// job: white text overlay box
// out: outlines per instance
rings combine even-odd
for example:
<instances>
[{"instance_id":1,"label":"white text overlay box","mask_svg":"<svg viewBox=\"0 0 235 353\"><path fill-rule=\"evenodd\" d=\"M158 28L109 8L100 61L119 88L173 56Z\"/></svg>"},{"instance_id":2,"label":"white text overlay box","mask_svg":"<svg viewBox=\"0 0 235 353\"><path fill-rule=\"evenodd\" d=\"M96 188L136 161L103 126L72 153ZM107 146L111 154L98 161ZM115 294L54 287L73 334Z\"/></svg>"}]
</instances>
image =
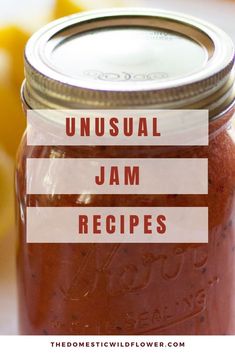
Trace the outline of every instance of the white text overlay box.
<instances>
[{"instance_id":1,"label":"white text overlay box","mask_svg":"<svg viewBox=\"0 0 235 353\"><path fill-rule=\"evenodd\" d=\"M208 194L208 160L205 158L184 158L134 159L108 159L50 158L40 158L30 159L27 159L27 193L30 194Z\"/></svg>"},{"instance_id":2,"label":"white text overlay box","mask_svg":"<svg viewBox=\"0 0 235 353\"><path fill-rule=\"evenodd\" d=\"M27 242L30 243L208 243L208 207L27 207Z\"/></svg>"},{"instance_id":3,"label":"white text overlay box","mask_svg":"<svg viewBox=\"0 0 235 353\"><path fill-rule=\"evenodd\" d=\"M110 145L114 146L123 145L135 146L150 145L178 146L187 145L208 145L208 110L67 110L27 110L27 145L48 145L53 146L57 145L96 146L101 146Z\"/></svg>"}]
</instances>

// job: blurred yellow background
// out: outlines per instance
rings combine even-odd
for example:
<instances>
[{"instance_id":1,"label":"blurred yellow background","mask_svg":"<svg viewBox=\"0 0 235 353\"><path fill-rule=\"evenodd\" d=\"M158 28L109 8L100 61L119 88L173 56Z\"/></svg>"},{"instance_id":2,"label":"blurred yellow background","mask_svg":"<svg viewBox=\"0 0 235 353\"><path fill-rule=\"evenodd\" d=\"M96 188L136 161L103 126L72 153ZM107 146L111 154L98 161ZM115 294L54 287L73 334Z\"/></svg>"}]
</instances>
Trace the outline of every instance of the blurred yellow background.
<instances>
[{"instance_id":1,"label":"blurred yellow background","mask_svg":"<svg viewBox=\"0 0 235 353\"><path fill-rule=\"evenodd\" d=\"M118 6L122 6L125 4L120 0L99 0L93 1L85 0L56 0L49 10L47 10L31 23L29 22L27 28L27 22L23 25L12 23L0 26L0 101L1 105L0 128L0 193L2 196L0 202L0 238L6 232L13 220L13 211L12 194L9 189L14 189L9 185L13 185L12 168L10 167L11 161L15 160L16 151L25 128L26 124L25 118L23 115L20 98L20 90L22 82L24 78L23 61L23 53L25 45L32 32L48 22L61 17L85 10L99 7Z\"/></svg>"}]
</instances>

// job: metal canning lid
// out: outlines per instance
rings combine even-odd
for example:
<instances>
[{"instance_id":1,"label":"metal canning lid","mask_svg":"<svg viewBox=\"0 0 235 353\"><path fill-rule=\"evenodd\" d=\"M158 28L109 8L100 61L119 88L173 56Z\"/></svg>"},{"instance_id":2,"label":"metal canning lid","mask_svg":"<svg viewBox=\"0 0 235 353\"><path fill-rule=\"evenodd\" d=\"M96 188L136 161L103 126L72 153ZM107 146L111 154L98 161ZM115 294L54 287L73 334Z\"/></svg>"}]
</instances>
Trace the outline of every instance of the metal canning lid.
<instances>
[{"instance_id":1,"label":"metal canning lid","mask_svg":"<svg viewBox=\"0 0 235 353\"><path fill-rule=\"evenodd\" d=\"M120 9L86 12L62 18L47 25L33 35L27 43L25 51L25 74L26 78L23 88L23 96L28 106L34 109L46 108L50 109L109 108L127 108L184 109L209 109L211 118L217 116L233 104L235 94L234 87L234 49L232 41L227 34L218 28L197 18L177 13L153 9L135 9Z\"/></svg>"}]
</instances>

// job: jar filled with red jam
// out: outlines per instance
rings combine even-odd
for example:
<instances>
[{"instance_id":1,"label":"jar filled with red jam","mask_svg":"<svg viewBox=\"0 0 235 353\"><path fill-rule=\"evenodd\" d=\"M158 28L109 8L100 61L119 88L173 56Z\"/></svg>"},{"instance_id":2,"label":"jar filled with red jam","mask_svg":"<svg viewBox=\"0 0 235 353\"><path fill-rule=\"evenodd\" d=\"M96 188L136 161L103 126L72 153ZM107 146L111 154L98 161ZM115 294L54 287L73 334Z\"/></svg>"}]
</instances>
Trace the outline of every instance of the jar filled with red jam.
<instances>
[{"instance_id":1,"label":"jar filled with red jam","mask_svg":"<svg viewBox=\"0 0 235 353\"><path fill-rule=\"evenodd\" d=\"M120 9L76 14L53 22L34 34L27 44L25 52L25 80L22 87L22 102L25 110L44 109L56 110L85 109L99 110L112 109L198 109L209 110L209 146L196 146L193 142L187 146L39 146L27 145L26 133L23 138L18 153L16 173L17 224L18 232L17 264L18 276L19 326L20 334L53 335L212 335L235 334L235 137L232 125L234 98L234 50L232 42L226 34L215 26L189 16L157 10L135 9ZM26 161L30 158L208 158L208 195L159 195L153 190L151 195L79 194L57 194L53 192L53 180L50 194L27 194L26 183ZM45 207L192 207L208 207L209 220L208 243L168 243L162 244L138 243L27 243L27 207Z\"/></svg>"}]
</instances>

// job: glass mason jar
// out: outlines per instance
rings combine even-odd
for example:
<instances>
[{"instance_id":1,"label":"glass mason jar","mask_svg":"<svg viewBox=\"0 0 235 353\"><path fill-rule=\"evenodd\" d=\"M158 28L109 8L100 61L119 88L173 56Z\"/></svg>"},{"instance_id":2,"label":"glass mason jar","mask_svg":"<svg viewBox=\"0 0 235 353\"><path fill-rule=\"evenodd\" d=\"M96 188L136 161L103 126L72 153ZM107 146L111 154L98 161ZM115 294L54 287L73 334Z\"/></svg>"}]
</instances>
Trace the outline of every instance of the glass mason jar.
<instances>
[{"instance_id":1,"label":"glass mason jar","mask_svg":"<svg viewBox=\"0 0 235 353\"><path fill-rule=\"evenodd\" d=\"M209 146L127 146L28 146L25 135L19 148L16 173L16 185L18 244L17 254L20 332L24 334L112 334L116 335L167 334L181 335L198 334L235 334L235 238L234 205L235 179L235 143L231 119L233 114L234 92L234 74L233 70L234 50L231 40L218 28L192 17L155 10L131 9L121 9L75 15L53 22L35 34L28 42L25 53L25 67L26 79L22 87L23 109L123 109L128 108L143 109L207 109L209 113ZM52 207L63 206L122 206L153 206L207 206L209 214L209 239L207 244L57 244L29 244L26 239L26 209L30 206ZM153 195L71 195L26 195L26 158L62 158L138 158L182 158L208 158L209 173L208 195L155 195L153 189Z\"/></svg>"}]
</instances>

